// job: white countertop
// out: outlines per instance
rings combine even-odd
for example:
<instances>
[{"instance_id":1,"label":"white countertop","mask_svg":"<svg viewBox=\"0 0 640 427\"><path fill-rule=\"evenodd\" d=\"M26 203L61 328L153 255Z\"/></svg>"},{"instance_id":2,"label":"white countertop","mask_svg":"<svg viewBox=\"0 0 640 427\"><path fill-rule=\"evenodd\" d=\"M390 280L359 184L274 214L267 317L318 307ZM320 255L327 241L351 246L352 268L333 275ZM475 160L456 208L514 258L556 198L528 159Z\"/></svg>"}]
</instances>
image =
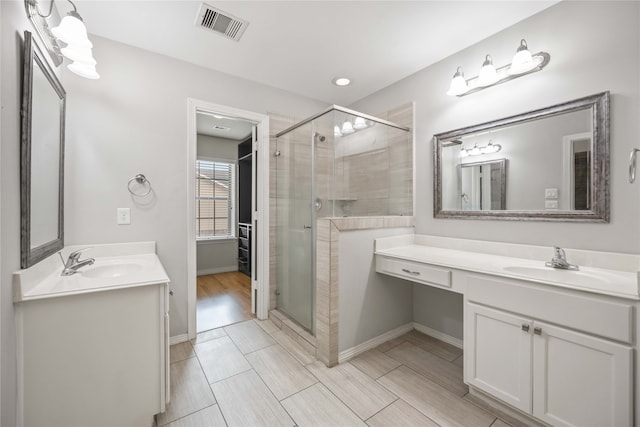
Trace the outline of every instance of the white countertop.
<instances>
[{"instance_id":1,"label":"white countertop","mask_svg":"<svg viewBox=\"0 0 640 427\"><path fill-rule=\"evenodd\" d=\"M14 273L13 280L14 302L20 302L48 298L65 296L163 283L169 283L169 278L160 260L155 252L155 242L142 242L136 243L101 245L94 245L83 253L80 259L95 258L94 264L80 268L75 274L68 276L60 276L63 268L62 261L57 253L31 267ZM63 259L67 257L68 253L87 246L73 246L63 249Z\"/></svg>"},{"instance_id":2,"label":"white countertop","mask_svg":"<svg viewBox=\"0 0 640 427\"><path fill-rule=\"evenodd\" d=\"M506 244L501 248L499 243L472 241L467 245L463 239L434 238L429 245L429 236L403 236L389 238L377 239L375 253L379 255L455 269L523 280L566 288L636 300L640 299L638 267L638 257L633 255L607 253L601 257L597 252L590 254L586 251L575 251L576 257L591 265L580 265L580 271L563 270L545 267L543 260L520 257L525 253L539 259L541 250L549 254L549 260L553 254L552 248L543 248L532 246ZM483 246L487 252L497 252L501 254L463 250L465 246L476 249ZM619 268L604 268L596 264L599 257L607 267L614 266ZM572 251L567 250L567 260L573 263L571 256ZM447 240L451 240L450 245L456 249L446 248ZM515 256L504 256L504 252L513 253Z\"/></svg>"}]
</instances>

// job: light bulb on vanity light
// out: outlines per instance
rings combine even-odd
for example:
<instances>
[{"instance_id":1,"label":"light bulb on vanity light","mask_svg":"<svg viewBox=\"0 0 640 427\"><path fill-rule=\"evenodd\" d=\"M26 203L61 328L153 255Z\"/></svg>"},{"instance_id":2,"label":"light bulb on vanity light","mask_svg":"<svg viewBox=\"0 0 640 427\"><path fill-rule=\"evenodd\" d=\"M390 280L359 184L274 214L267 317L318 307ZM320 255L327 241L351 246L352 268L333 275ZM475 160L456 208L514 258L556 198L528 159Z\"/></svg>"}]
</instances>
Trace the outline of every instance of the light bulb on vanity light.
<instances>
[{"instance_id":1,"label":"light bulb on vanity light","mask_svg":"<svg viewBox=\"0 0 640 427\"><path fill-rule=\"evenodd\" d=\"M447 95L452 96L457 96L461 95L465 93L469 90L467 83L464 77L464 74L461 67L459 66L456 71L451 82L449 90L447 91Z\"/></svg>"},{"instance_id":2,"label":"light bulb on vanity light","mask_svg":"<svg viewBox=\"0 0 640 427\"><path fill-rule=\"evenodd\" d=\"M356 117L354 122L353 126L356 130L360 130L366 128L367 126L365 119L361 117Z\"/></svg>"},{"instance_id":3,"label":"light bulb on vanity light","mask_svg":"<svg viewBox=\"0 0 640 427\"><path fill-rule=\"evenodd\" d=\"M69 64L67 68L74 73L82 77L90 79L99 79L100 75L97 72L94 64L79 62L74 62L71 64Z\"/></svg>"},{"instance_id":4,"label":"light bulb on vanity light","mask_svg":"<svg viewBox=\"0 0 640 427\"><path fill-rule=\"evenodd\" d=\"M479 86L488 86L493 84L498 81L498 77L496 69L493 64L491 56L487 54L484 61L478 77L478 82L477 82Z\"/></svg>"},{"instance_id":5,"label":"light bulb on vanity light","mask_svg":"<svg viewBox=\"0 0 640 427\"><path fill-rule=\"evenodd\" d=\"M93 47L87 36L87 31L82 19L75 9L68 13L62 20L59 25L51 29L51 33L58 39L65 43L81 47Z\"/></svg>"},{"instance_id":6,"label":"light bulb on vanity light","mask_svg":"<svg viewBox=\"0 0 640 427\"><path fill-rule=\"evenodd\" d=\"M339 137L343 136L338 125L335 125L334 128L334 135L335 137Z\"/></svg>"},{"instance_id":7,"label":"light bulb on vanity light","mask_svg":"<svg viewBox=\"0 0 640 427\"><path fill-rule=\"evenodd\" d=\"M343 124L341 131L342 134L344 135L354 133L355 131L351 122L349 121L345 121Z\"/></svg>"},{"instance_id":8,"label":"light bulb on vanity light","mask_svg":"<svg viewBox=\"0 0 640 427\"><path fill-rule=\"evenodd\" d=\"M524 73L530 71L540 64L533 60L533 58L528 48L526 40L522 39L515 55L514 56L511 64L507 71L509 75L515 75Z\"/></svg>"}]
</instances>

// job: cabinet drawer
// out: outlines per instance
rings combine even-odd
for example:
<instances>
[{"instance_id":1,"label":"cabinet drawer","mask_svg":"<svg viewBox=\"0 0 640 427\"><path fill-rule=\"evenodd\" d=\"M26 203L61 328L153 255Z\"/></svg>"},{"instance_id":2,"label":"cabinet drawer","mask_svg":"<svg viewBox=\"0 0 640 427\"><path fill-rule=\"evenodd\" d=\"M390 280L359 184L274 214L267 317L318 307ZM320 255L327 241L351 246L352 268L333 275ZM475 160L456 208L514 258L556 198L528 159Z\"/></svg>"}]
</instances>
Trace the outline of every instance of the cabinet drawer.
<instances>
[{"instance_id":1,"label":"cabinet drawer","mask_svg":"<svg viewBox=\"0 0 640 427\"><path fill-rule=\"evenodd\" d=\"M582 293L562 290L542 285L533 285L515 280L489 276L469 275L468 279L466 296L467 300L525 315L535 319L541 320L561 325L577 330L623 342L632 343L632 336L633 308L632 304L614 300L610 298L586 295Z\"/></svg>"},{"instance_id":2,"label":"cabinet drawer","mask_svg":"<svg viewBox=\"0 0 640 427\"><path fill-rule=\"evenodd\" d=\"M451 271L447 269L436 267L426 264L404 260L396 259L378 255L376 258L376 271L420 283L449 288L452 286Z\"/></svg>"}]
</instances>

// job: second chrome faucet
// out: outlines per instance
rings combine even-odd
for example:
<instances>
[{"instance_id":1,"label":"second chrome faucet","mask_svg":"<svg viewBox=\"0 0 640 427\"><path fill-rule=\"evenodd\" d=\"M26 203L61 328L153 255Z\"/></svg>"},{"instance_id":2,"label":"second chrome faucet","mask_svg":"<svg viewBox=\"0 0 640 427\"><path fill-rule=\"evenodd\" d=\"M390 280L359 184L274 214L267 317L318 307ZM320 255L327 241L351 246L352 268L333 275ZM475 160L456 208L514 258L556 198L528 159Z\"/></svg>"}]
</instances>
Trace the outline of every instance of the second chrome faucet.
<instances>
[{"instance_id":1,"label":"second chrome faucet","mask_svg":"<svg viewBox=\"0 0 640 427\"><path fill-rule=\"evenodd\" d=\"M555 246L554 249L554 256L551 260L546 262L545 266L558 269L571 270L579 270L578 265L571 264L567 262L565 252L561 247Z\"/></svg>"}]
</instances>

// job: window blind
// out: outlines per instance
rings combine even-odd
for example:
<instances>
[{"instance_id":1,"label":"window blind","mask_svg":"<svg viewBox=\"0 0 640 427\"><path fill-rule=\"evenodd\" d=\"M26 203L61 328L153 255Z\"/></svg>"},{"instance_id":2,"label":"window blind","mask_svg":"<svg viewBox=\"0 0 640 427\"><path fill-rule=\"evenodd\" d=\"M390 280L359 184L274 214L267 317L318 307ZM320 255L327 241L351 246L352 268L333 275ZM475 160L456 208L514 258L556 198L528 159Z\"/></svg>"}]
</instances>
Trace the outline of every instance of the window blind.
<instances>
[{"instance_id":1,"label":"window blind","mask_svg":"<svg viewBox=\"0 0 640 427\"><path fill-rule=\"evenodd\" d=\"M233 213L235 189L235 164L226 162L202 160L196 160L196 239L235 238L234 217Z\"/></svg>"}]
</instances>

